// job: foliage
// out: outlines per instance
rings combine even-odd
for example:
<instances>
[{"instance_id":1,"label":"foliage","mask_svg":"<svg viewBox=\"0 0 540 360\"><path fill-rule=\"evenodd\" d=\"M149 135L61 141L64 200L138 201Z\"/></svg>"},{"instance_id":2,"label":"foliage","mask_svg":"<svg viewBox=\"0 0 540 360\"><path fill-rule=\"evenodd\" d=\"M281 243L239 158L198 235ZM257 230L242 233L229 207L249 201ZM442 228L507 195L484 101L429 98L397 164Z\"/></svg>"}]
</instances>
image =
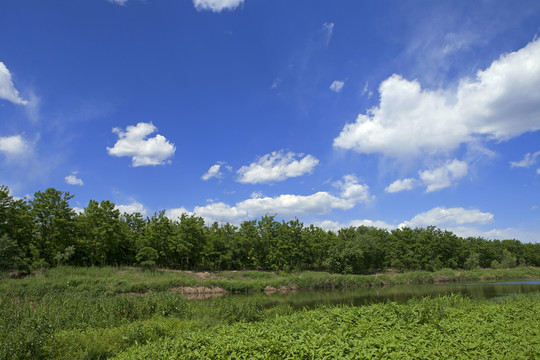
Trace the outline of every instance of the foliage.
<instances>
[{"instance_id":1,"label":"foliage","mask_svg":"<svg viewBox=\"0 0 540 360\"><path fill-rule=\"evenodd\" d=\"M103 359L117 356L121 358L247 358L311 358L372 357L405 358L414 354L421 358L466 356L480 358L534 358L538 357L539 333L537 328L540 296L485 302L457 296L412 301L404 305L385 303L356 308L314 305L314 293L307 293L303 300L301 291L297 303L262 293L267 285L276 289L311 288L340 288L366 285L369 292L377 294L385 290L374 285L442 281L540 277L540 268L526 268L462 271L447 269L434 272L423 271L395 274L361 275L343 275L315 272L222 271L217 273L196 273L189 271L143 271L137 268L117 267L80 267L58 266L21 278L0 277L0 359ZM230 291L260 291L254 295L237 295L205 300L190 301L180 292L183 287L211 287L220 286ZM387 286L388 293L395 294L396 287ZM492 351L488 349L492 341L498 341ZM433 344L438 352L434 352L425 344Z\"/></svg>"},{"instance_id":2,"label":"foliage","mask_svg":"<svg viewBox=\"0 0 540 360\"><path fill-rule=\"evenodd\" d=\"M154 248L150 247L144 247L137 253L136 258L137 262L144 268L153 268L156 264L156 260L158 259L159 255L158 253Z\"/></svg>"},{"instance_id":3,"label":"foliage","mask_svg":"<svg viewBox=\"0 0 540 360\"><path fill-rule=\"evenodd\" d=\"M190 359L213 358L265 359L359 359L381 358L402 359L414 358L419 359L446 358L532 359L540 357L540 333L535 325L540 321L540 302L538 297L517 296L503 301L489 303L474 301L458 296L447 296L433 299L414 300L404 305L390 303L359 307L325 307L267 319L261 322L225 324L206 330L188 331L141 346L131 348L117 356L117 360L138 359L166 359L175 358Z\"/></svg>"},{"instance_id":4,"label":"foliage","mask_svg":"<svg viewBox=\"0 0 540 360\"><path fill-rule=\"evenodd\" d=\"M26 264L23 260L24 255L22 250L15 240L13 240L6 234L0 235L0 270L16 270L21 268Z\"/></svg>"},{"instance_id":5,"label":"foliage","mask_svg":"<svg viewBox=\"0 0 540 360\"><path fill-rule=\"evenodd\" d=\"M489 240L481 238L461 238L450 232L430 226L426 228L399 228L391 231L364 226L344 228L336 232L324 230L313 225L306 226L297 219L279 222L274 216L267 215L257 220L244 221L239 227L227 223L206 225L203 218L193 215L183 214L175 219L169 218L163 210L145 219L141 214L121 214L113 202L91 200L81 213L77 213L68 205L73 195L53 188L36 192L32 200L14 199L6 186L0 186L0 258L12 257L16 262L8 265L4 259L1 267L41 269L61 265L105 266L132 265L190 270L212 270L216 271L250 269L281 271L323 270L343 274L371 274L390 269L400 271L423 270L432 272L447 268L455 269L496 268L512 268L518 266L540 266L540 243L524 244L516 240ZM157 257L147 249L155 249Z\"/></svg>"}]
</instances>

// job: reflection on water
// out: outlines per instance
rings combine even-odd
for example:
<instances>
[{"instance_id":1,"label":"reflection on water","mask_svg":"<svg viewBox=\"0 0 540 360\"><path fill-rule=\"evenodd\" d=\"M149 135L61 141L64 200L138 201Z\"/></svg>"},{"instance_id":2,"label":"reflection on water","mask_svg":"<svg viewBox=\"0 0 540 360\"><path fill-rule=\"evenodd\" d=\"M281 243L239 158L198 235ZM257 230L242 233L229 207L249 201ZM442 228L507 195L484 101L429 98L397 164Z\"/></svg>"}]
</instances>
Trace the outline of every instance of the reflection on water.
<instances>
[{"instance_id":1,"label":"reflection on water","mask_svg":"<svg viewBox=\"0 0 540 360\"><path fill-rule=\"evenodd\" d=\"M238 298L243 298L247 299L256 297L260 298L264 297L265 306L270 307L287 304L295 309L304 308L313 308L322 304L335 305L345 305L358 306L387 301L402 303L413 297L423 297L427 296L434 297L440 295L459 293L472 298L488 299L515 294L540 292L540 281L515 281L516 282L457 284L400 285L381 287L347 289L309 290L300 290L293 293L274 293L266 295L261 294L245 295L226 295Z\"/></svg>"}]
</instances>

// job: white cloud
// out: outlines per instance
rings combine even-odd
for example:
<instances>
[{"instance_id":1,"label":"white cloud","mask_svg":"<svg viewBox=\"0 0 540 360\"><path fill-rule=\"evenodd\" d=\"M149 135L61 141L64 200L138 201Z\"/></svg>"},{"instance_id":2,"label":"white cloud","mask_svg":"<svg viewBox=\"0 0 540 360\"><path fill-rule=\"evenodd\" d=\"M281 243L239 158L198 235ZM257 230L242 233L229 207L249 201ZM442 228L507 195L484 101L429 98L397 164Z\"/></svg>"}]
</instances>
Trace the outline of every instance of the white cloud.
<instances>
[{"instance_id":1,"label":"white cloud","mask_svg":"<svg viewBox=\"0 0 540 360\"><path fill-rule=\"evenodd\" d=\"M344 81L340 81L336 80L335 81L334 80L330 86L330 89L335 92L337 93L341 92L342 89L344 85Z\"/></svg>"},{"instance_id":2,"label":"white cloud","mask_svg":"<svg viewBox=\"0 0 540 360\"><path fill-rule=\"evenodd\" d=\"M71 208L73 209L72 210L76 213L80 215L81 214L83 214L84 210L84 208L80 208L80 207L75 206Z\"/></svg>"},{"instance_id":3,"label":"white cloud","mask_svg":"<svg viewBox=\"0 0 540 360\"><path fill-rule=\"evenodd\" d=\"M185 208L183 207L179 207L181 208L175 208L166 210L165 215L166 213L166 216L173 220L181 217L182 214L193 215L193 213L189 211Z\"/></svg>"},{"instance_id":4,"label":"white cloud","mask_svg":"<svg viewBox=\"0 0 540 360\"><path fill-rule=\"evenodd\" d=\"M18 155L23 155L29 152L31 148L30 144L20 135L12 135L14 136L0 137L0 152L2 152L9 156Z\"/></svg>"},{"instance_id":5,"label":"white cloud","mask_svg":"<svg viewBox=\"0 0 540 360\"><path fill-rule=\"evenodd\" d=\"M341 197L345 199L351 200L355 202L368 202L371 198L369 191L369 186L364 184L358 184L359 181L355 175L345 175L342 181L338 181L333 184L342 190Z\"/></svg>"},{"instance_id":6,"label":"white cloud","mask_svg":"<svg viewBox=\"0 0 540 360\"><path fill-rule=\"evenodd\" d=\"M7 100L15 104L26 105L28 104L28 101L21 98L18 91L13 84L11 74L3 62L0 62L0 99Z\"/></svg>"},{"instance_id":7,"label":"white cloud","mask_svg":"<svg viewBox=\"0 0 540 360\"><path fill-rule=\"evenodd\" d=\"M426 186L426 193L437 191L447 187L451 186L453 181L457 180L468 174L468 165L466 162L455 159L451 161L448 159L444 165L433 169L418 171L420 180L411 178L401 179L395 181L385 188L385 192L390 193L394 193L407 190L411 190L416 187L422 184Z\"/></svg>"},{"instance_id":8,"label":"white cloud","mask_svg":"<svg viewBox=\"0 0 540 360\"><path fill-rule=\"evenodd\" d=\"M107 0L110 2L118 5L125 6L127 4L128 0Z\"/></svg>"},{"instance_id":9,"label":"white cloud","mask_svg":"<svg viewBox=\"0 0 540 360\"><path fill-rule=\"evenodd\" d=\"M143 216L147 216L147 209L141 203L134 201L133 200L130 204L122 205L115 205L116 209L117 209L122 213L126 213L130 214L139 213Z\"/></svg>"},{"instance_id":10,"label":"white cloud","mask_svg":"<svg viewBox=\"0 0 540 360\"><path fill-rule=\"evenodd\" d=\"M224 10L233 10L240 6L240 5L244 3L244 0L193 0L193 4L198 11L207 10L214 12L220 12Z\"/></svg>"},{"instance_id":11,"label":"white cloud","mask_svg":"<svg viewBox=\"0 0 540 360\"><path fill-rule=\"evenodd\" d=\"M295 159L304 155L291 152L285 153L282 149L279 153L275 151L270 154L266 154L248 166L243 166L236 172L239 176L237 181L241 183L249 183L251 184L283 181L291 177L296 177L313 172L314 167L318 164L319 160L309 154L299 160Z\"/></svg>"},{"instance_id":12,"label":"white cloud","mask_svg":"<svg viewBox=\"0 0 540 360\"><path fill-rule=\"evenodd\" d=\"M221 223L226 222L235 224L239 224L243 220L247 220L247 212L243 209L241 209L236 206L230 206L222 202L218 202L216 203L212 203L205 206L196 206L193 211L195 215L203 217L208 223L212 223L216 221Z\"/></svg>"},{"instance_id":13,"label":"white cloud","mask_svg":"<svg viewBox=\"0 0 540 360\"><path fill-rule=\"evenodd\" d=\"M451 186L453 180L459 179L465 176L468 172L468 166L466 162L455 159L452 161L447 161L445 165L431 170L420 171L419 174L420 178L427 187L426 191L427 193L440 190L447 187Z\"/></svg>"},{"instance_id":14,"label":"white cloud","mask_svg":"<svg viewBox=\"0 0 540 360\"><path fill-rule=\"evenodd\" d=\"M412 218L410 221L406 221L399 225L400 228L405 227L419 227L434 226L442 228L449 228L464 225L485 225L493 222L493 214L475 209L468 210L460 207L454 208L437 207L425 212L421 213Z\"/></svg>"},{"instance_id":15,"label":"white cloud","mask_svg":"<svg viewBox=\"0 0 540 360\"><path fill-rule=\"evenodd\" d=\"M259 192L254 192L251 197L232 206L221 202L211 203L204 206L195 206L192 212L184 208L171 209L167 211L168 216L173 218L185 213L201 216L211 223L215 221L224 222L238 223L244 220L252 219L269 214L287 218L301 216L307 214L326 214L336 209L347 210L353 208L356 204L370 200L369 186L358 184L356 177L349 175L335 185L342 189L341 198L323 191L308 195L283 194L275 197L264 196Z\"/></svg>"},{"instance_id":16,"label":"white cloud","mask_svg":"<svg viewBox=\"0 0 540 360\"><path fill-rule=\"evenodd\" d=\"M344 228L364 226L390 230L396 228L396 226L387 223L383 221L374 221L366 219L361 220L353 220L348 223L341 223L329 220L325 220L321 222L314 224L314 225L319 227L325 230L330 230L335 232L339 230Z\"/></svg>"},{"instance_id":17,"label":"white cloud","mask_svg":"<svg viewBox=\"0 0 540 360\"><path fill-rule=\"evenodd\" d=\"M540 155L540 151L538 151L532 154L528 152L521 161L517 162L510 162L512 168L513 167L524 167L528 168L537 163L537 159Z\"/></svg>"},{"instance_id":18,"label":"white cloud","mask_svg":"<svg viewBox=\"0 0 540 360\"><path fill-rule=\"evenodd\" d=\"M318 192L314 194L305 196L299 195L286 194L275 197L265 197L248 199L238 203L236 207L241 210L246 211L248 216L252 218L264 215L267 213L274 214L285 217L292 217L307 214L322 214L327 213L334 209L340 209L345 210L350 209L355 206L355 201L340 198L325 192Z\"/></svg>"},{"instance_id":19,"label":"white cloud","mask_svg":"<svg viewBox=\"0 0 540 360\"><path fill-rule=\"evenodd\" d=\"M212 165L206 173L201 176L202 180L206 181L210 179L211 178L220 178L223 176L223 172L220 171L223 164L224 163L217 163L213 165ZM230 171L230 166L226 168Z\"/></svg>"},{"instance_id":20,"label":"white cloud","mask_svg":"<svg viewBox=\"0 0 540 360\"><path fill-rule=\"evenodd\" d=\"M334 29L334 23L328 22L330 23L325 22L323 25L323 29L325 36L325 37L327 44L331 41L330 40L332 37Z\"/></svg>"},{"instance_id":21,"label":"white cloud","mask_svg":"<svg viewBox=\"0 0 540 360\"><path fill-rule=\"evenodd\" d=\"M84 185L84 184L83 180L77 177L78 172L74 171L69 175L64 178L66 183L72 185L76 185L80 186Z\"/></svg>"},{"instance_id":22,"label":"white cloud","mask_svg":"<svg viewBox=\"0 0 540 360\"><path fill-rule=\"evenodd\" d=\"M481 228L493 222L493 214L475 209L469 210L462 208L452 208L436 207L426 212L420 213L411 219L400 224L398 228L408 227L412 228L434 226L444 230L448 230L461 237L482 237L490 239L517 239L523 242L539 242L540 238L537 233L514 228L484 230ZM326 230L336 231L345 228L362 226L372 226L377 228L391 230L396 229L396 226L379 220L374 221L365 219L363 220L352 220L347 223L341 223L337 221L326 220L313 224Z\"/></svg>"},{"instance_id":23,"label":"white cloud","mask_svg":"<svg viewBox=\"0 0 540 360\"><path fill-rule=\"evenodd\" d=\"M281 78L276 78L273 82L271 86L271 89L276 89L281 84L282 80Z\"/></svg>"},{"instance_id":24,"label":"white cloud","mask_svg":"<svg viewBox=\"0 0 540 360\"><path fill-rule=\"evenodd\" d=\"M132 158L132 166L136 167L140 166L155 165L161 165L166 163L168 158L172 157L175 152L175 148L174 144L169 142L166 138L159 134L152 138L146 138L158 129L151 123L145 123L141 122L134 126L127 126L125 132L119 128L114 128L113 132L117 134L119 138L112 148L107 147L109 155L120 157L126 156Z\"/></svg>"},{"instance_id":25,"label":"white cloud","mask_svg":"<svg viewBox=\"0 0 540 360\"><path fill-rule=\"evenodd\" d=\"M426 153L430 154L443 153L457 149L460 144L481 140L505 141L529 131L540 130L540 39L533 41L520 50L502 56L483 71L478 71L474 80L462 79L457 89L453 91L444 89L435 91L423 89L418 81L409 81L398 75L394 75L382 82L379 89L380 97L379 105L368 110L366 114L360 114L354 123L346 124L339 136L334 139L334 147L354 150L361 153L380 153L390 157L401 158Z\"/></svg>"},{"instance_id":26,"label":"white cloud","mask_svg":"<svg viewBox=\"0 0 540 360\"><path fill-rule=\"evenodd\" d=\"M416 185L417 184L417 180L412 178L408 178L404 179L398 180L395 181L385 188L385 192L390 193L394 193L403 191L408 190L412 190Z\"/></svg>"}]
</instances>

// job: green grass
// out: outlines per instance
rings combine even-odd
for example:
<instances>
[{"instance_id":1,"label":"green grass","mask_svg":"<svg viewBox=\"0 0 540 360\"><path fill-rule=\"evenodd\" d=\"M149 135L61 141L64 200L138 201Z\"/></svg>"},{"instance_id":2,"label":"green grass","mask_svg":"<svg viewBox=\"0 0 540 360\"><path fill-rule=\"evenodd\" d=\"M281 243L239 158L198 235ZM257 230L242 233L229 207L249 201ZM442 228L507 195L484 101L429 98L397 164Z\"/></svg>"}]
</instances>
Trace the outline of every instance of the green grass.
<instances>
[{"instance_id":1,"label":"green grass","mask_svg":"<svg viewBox=\"0 0 540 360\"><path fill-rule=\"evenodd\" d=\"M495 269L459 270L445 269L433 272L421 271L398 273L385 273L374 275L345 275L315 272L281 273L258 271L228 271L213 273L204 273L208 276L200 276L196 273L159 271L144 271L138 268L90 267L59 267L40 271L32 275L18 279L11 279L5 273L0 275L0 293L16 296L40 296L54 292L69 292L74 291L107 294L161 292L185 286L219 287L231 292L262 292L266 286L306 289L345 288L405 284L424 284L446 282L492 281L529 278L536 279L540 278L540 268L529 267L509 269Z\"/></svg>"},{"instance_id":2,"label":"green grass","mask_svg":"<svg viewBox=\"0 0 540 360\"><path fill-rule=\"evenodd\" d=\"M474 281L540 277L540 268L523 268L504 270L444 271L370 275L340 275L321 272L281 273L252 271L238 272L198 273L155 271L145 271L135 268L82 268L61 267L38 272L25 278L13 279L4 274L0 275L0 359L106 359L118 355L122 358L162 357L162 353L170 351L174 358L195 358L201 355L219 358L234 354L238 358L253 358L309 357L340 356L327 349L368 347L376 358L386 354L374 344L390 344L400 351L411 351L399 342L405 339L398 332L387 339L380 336L404 329L412 334L423 331L428 324L432 332L421 336L451 337L470 336L472 344L476 344L466 328L452 328L452 324L469 324L482 333L498 332L509 337L523 333L509 320L513 319L538 340L538 315L528 313L529 321L523 322L519 310L532 308L540 315L539 297L516 298L496 303L479 302L456 297L438 301L413 302L407 305L381 304L358 308L333 307L295 312L300 306L283 303L262 292L268 285L277 288L309 288L313 289L369 287L377 293L383 284L427 283L442 281ZM245 292L253 295L190 301L177 290L183 286L221 287L230 292ZM498 319L499 328L476 328L473 319ZM361 323L373 330L371 343L364 343L365 331L355 325ZM304 354L301 343L309 344L315 352ZM479 357L487 356L484 343L480 345ZM371 319L381 327L372 326L359 319ZM236 347L235 337L245 342L244 347ZM443 334L435 324L435 320L446 330ZM340 326L352 321L351 328ZM537 350L533 337L529 343ZM325 324L320 330L315 324ZM496 354L506 354L500 348ZM203 351L197 341L205 345ZM253 337L253 347L248 343Z\"/></svg>"}]
</instances>

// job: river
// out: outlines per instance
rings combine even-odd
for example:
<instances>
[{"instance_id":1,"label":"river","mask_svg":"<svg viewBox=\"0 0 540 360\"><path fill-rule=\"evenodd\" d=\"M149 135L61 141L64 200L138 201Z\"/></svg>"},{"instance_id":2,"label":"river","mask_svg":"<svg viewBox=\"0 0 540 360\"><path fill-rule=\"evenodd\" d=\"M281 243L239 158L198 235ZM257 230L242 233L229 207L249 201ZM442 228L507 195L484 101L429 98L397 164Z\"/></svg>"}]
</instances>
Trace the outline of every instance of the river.
<instances>
[{"instance_id":1,"label":"river","mask_svg":"<svg viewBox=\"0 0 540 360\"><path fill-rule=\"evenodd\" d=\"M278 305L290 305L293 309L308 308L314 308L324 304L331 305L347 305L358 306L387 301L402 303L414 297L432 297L450 294L462 294L468 297L480 299L489 299L517 294L540 293L540 281L531 281L527 281L462 283L409 285L396 285L380 287L345 289L311 290L301 290L289 292L276 292L268 295L256 294L248 295L232 294L225 297L244 298L241 300L247 300L251 297L260 299L264 297L265 307L272 307Z\"/></svg>"}]
</instances>

